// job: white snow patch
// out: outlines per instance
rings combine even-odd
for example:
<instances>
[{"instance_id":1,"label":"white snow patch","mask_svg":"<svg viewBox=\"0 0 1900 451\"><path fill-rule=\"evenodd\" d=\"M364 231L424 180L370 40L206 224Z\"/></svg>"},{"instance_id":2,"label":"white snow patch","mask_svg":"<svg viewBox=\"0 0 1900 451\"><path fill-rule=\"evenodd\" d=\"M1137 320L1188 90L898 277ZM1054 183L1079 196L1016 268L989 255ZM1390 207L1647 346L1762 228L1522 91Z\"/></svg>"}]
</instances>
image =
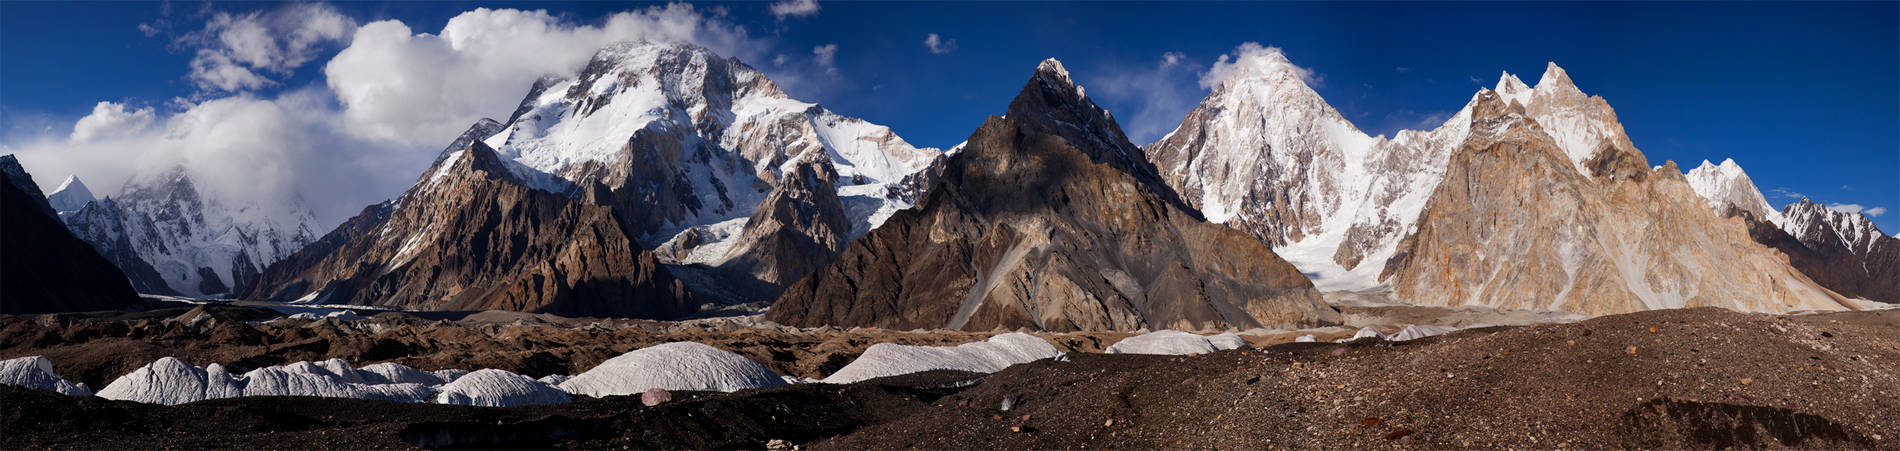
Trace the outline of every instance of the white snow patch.
<instances>
[{"instance_id":1,"label":"white snow patch","mask_svg":"<svg viewBox=\"0 0 1900 451\"><path fill-rule=\"evenodd\" d=\"M986 373L998 371L1012 365L1031 362L1060 355L1058 350L1043 339L1023 333L1009 333L995 336L984 342L968 343L952 347L915 346L881 343L871 346L859 358L825 379L825 383L849 383L875 378L933 370L953 370Z\"/></svg>"},{"instance_id":2,"label":"white snow patch","mask_svg":"<svg viewBox=\"0 0 1900 451\"><path fill-rule=\"evenodd\" d=\"M637 394L651 389L730 392L739 390L783 385L783 379L766 367L741 355L696 342L673 342L649 347L629 352L603 362L598 366L561 383L558 388L568 393L598 397Z\"/></svg>"}]
</instances>

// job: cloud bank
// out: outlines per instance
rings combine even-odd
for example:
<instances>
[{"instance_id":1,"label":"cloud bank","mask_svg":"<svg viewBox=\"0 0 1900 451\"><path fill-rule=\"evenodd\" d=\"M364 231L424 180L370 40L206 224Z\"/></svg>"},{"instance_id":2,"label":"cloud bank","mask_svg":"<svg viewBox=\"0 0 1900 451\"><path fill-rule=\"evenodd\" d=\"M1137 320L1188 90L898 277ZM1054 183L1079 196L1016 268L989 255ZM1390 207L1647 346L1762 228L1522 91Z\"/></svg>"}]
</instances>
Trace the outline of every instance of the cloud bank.
<instances>
[{"instance_id":1,"label":"cloud bank","mask_svg":"<svg viewBox=\"0 0 1900 451\"><path fill-rule=\"evenodd\" d=\"M365 205L399 194L452 138L479 118L506 116L537 77L574 74L598 49L616 41L638 40L692 43L746 61L767 61L776 42L754 37L724 16L724 9L702 10L684 2L623 11L594 24L578 24L540 10L476 9L453 16L441 30L415 30L403 21L387 20L361 24L326 4L312 2L246 12L206 11L200 27L173 41L192 59L181 71L197 92L155 107L103 101L68 128L56 126L35 136L14 136L0 148L17 155L31 172L51 181L76 174L103 195L118 195L123 182L154 176L183 165L207 196L236 208L280 209L300 200L316 213L320 228L329 228ZM835 67L836 45L815 49L810 64L787 64L770 75L788 90ZM321 66L322 80L302 86L283 86L296 69ZM290 218L289 212L267 211L274 219Z\"/></svg>"}]
</instances>

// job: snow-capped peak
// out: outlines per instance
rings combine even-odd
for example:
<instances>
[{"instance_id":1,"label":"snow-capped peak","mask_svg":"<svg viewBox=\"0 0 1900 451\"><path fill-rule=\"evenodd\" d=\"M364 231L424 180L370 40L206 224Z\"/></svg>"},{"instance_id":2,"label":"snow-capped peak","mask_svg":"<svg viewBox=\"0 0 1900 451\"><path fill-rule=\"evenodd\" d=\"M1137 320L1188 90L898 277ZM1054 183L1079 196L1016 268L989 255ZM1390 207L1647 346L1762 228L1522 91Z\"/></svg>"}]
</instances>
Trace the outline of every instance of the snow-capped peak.
<instances>
[{"instance_id":1,"label":"snow-capped peak","mask_svg":"<svg viewBox=\"0 0 1900 451\"><path fill-rule=\"evenodd\" d=\"M1571 84L1570 80L1564 69L1552 62L1548 62L1546 70L1542 75L1538 83L1538 87L1551 86L1555 86Z\"/></svg>"},{"instance_id":2,"label":"snow-capped peak","mask_svg":"<svg viewBox=\"0 0 1900 451\"><path fill-rule=\"evenodd\" d=\"M1710 207L1720 211L1731 206L1748 212L1757 218L1779 224L1782 220L1781 213L1773 209L1740 166L1731 157L1718 165L1705 160L1696 168L1689 171L1686 176L1691 188L1708 202Z\"/></svg>"},{"instance_id":3,"label":"snow-capped peak","mask_svg":"<svg viewBox=\"0 0 1900 451\"><path fill-rule=\"evenodd\" d=\"M1044 60L1040 63L1037 69L1038 72L1044 72L1059 76L1063 80L1070 81L1070 74L1058 59L1052 57Z\"/></svg>"},{"instance_id":4,"label":"snow-capped peak","mask_svg":"<svg viewBox=\"0 0 1900 451\"><path fill-rule=\"evenodd\" d=\"M95 195L89 191L88 187L75 176L69 176L52 192L47 195L48 202L57 212L68 212L78 210L96 199Z\"/></svg>"},{"instance_id":5,"label":"snow-capped peak","mask_svg":"<svg viewBox=\"0 0 1900 451\"><path fill-rule=\"evenodd\" d=\"M1858 254L1868 253L1875 242L1886 235L1869 219L1861 212L1839 210L1813 202L1804 196L1801 200L1784 208L1782 212L1783 222L1779 224L1783 230L1804 243L1812 243L1816 240L1826 240L1826 235L1815 235L1831 230L1846 248Z\"/></svg>"},{"instance_id":6,"label":"snow-capped peak","mask_svg":"<svg viewBox=\"0 0 1900 451\"><path fill-rule=\"evenodd\" d=\"M1528 105L1532 94L1532 89L1523 82L1516 76L1507 72L1502 72L1499 81L1493 90L1507 103L1514 100L1521 104Z\"/></svg>"},{"instance_id":7,"label":"snow-capped peak","mask_svg":"<svg viewBox=\"0 0 1900 451\"><path fill-rule=\"evenodd\" d=\"M1587 177L1592 173L1584 165L1607 142L1614 142L1632 151L1634 146L1629 146L1621 125L1606 102L1591 97L1580 90L1563 69L1551 61L1536 86L1528 87L1517 77L1507 72L1503 73L1495 90L1505 103L1516 102L1524 106L1528 115L1542 127L1572 159L1574 167Z\"/></svg>"}]
</instances>

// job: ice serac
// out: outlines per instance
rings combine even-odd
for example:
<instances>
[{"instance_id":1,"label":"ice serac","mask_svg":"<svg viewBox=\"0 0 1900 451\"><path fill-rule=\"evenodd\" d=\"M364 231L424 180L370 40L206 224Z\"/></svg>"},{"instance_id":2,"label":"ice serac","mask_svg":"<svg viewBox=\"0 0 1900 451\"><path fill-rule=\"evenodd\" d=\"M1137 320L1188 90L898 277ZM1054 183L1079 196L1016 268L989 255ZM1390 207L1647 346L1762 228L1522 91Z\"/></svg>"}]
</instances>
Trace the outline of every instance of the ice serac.
<instances>
[{"instance_id":1,"label":"ice serac","mask_svg":"<svg viewBox=\"0 0 1900 451\"><path fill-rule=\"evenodd\" d=\"M60 377L54 370L50 361L42 356L29 356L0 361L0 385L4 385L52 391L71 396L88 396L92 394L85 384L74 384Z\"/></svg>"},{"instance_id":2,"label":"ice serac","mask_svg":"<svg viewBox=\"0 0 1900 451\"><path fill-rule=\"evenodd\" d=\"M599 397L639 394L650 389L729 392L747 389L784 385L784 380L768 368L741 355L696 342L673 342L647 347L614 357L587 371L562 382L557 388L572 394Z\"/></svg>"},{"instance_id":3,"label":"ice serac","mask_svg":"<svg viewBox=\"0 0 1900 451\"><path fill-rule=\"evenodd\" d=\"M428 171L429 176L387 206L372 206L309 248L268 269L254 298L339 304L370 305L421 310L511 310L577 316L673 318L692 312L698 303L675 278L626 234L610 209L535 188L511 171L513 166L480 141L473 141Z\"/></svg>"},{"instance_id":4,"label":"ice serac","mask_svg":"<svg viewBox=\"0 0 1900 451\"><path fill-rule=\"evenodd\" d=\"M1024 333L1008 333L994 336L985 341L968 343L955 346L916 346L881 343L870 346L858 358L824 379L826 383L845 384L871 379L934 370L948 370L984 373L992 373L1014 365L1060 356L1061 352L1044 339Z\"/></svg>"},{"instance_id":5,"label":"ice serac","mask_svg":"<svg viewBox=\"0 0 1900 451\"><path fill-rule=\"evenodd\" d=\"M1751 312L1847 309L1847 301L1790 267L1782 256L1754 242L1743 224L1717 216L1672 162L1651 169L1641 153L1624 140L1605 140L1589 160L1600 162L1610 155L1621 164L1590 164L1591 174L1578 172L1574 156L1523 103L1500 91L1484 91L1470 114L1470 136L1459 146L1419 220L1418 231L1400 244L1400 253L1386 264L1396 296L1414 304L1442 306L1479 305L1506 309L1557 310L1589 314L1611 314L1653 309L1713 306Z\"/></svg>"},{"instance_id":6,"label":"ice serac","mask_svg":"<svg viewBox=\"0 0 1900 451\"><path fill-rule=\"evenodd\" d=\"M12 155L0 156L0 313L11 314L114 310L137 306L141 301L123 273L84 241L76 237L62 225L32 178Z\"/></svg>"},{"instance_id":7,"label":"ice serac","mask_svg":"<svg viewBox=\"0 0 1900 451\"><path fill-rule=\"evenodd\" d=\"M94 201L60 215L66 226L125 272L140 292L198 297L238 296L249 290L264 267L288 255L315 239L313 213L296 196L279 204L265 205L255 201L240 201L200 190L184 165L135 177L125 185L120 195Z\"/></svg>"},{"instance_id":8,"label":"ice serac","mask_svg":"<svg viewBox=\"0 0 1900 451\"><path fill-rule=\"evenodd\" d=\"M1322 303L1310 282L1262 242L1237 231L1204 221L1161 182L1138 148L1126 140L1110 115L1091 101L1056 60L1048 60L1039 67L1010 106L1006 117L991 117L941 169L941 176L915 208L898 212L880 228L849 244L836 260L793 285L772 306L767 318L785 324L984 330L1021 327L1050 330L1134 330L1143 328L1208 329L1321 324L1337 321L1338 313Z\"/></svg>"}]
</instances>

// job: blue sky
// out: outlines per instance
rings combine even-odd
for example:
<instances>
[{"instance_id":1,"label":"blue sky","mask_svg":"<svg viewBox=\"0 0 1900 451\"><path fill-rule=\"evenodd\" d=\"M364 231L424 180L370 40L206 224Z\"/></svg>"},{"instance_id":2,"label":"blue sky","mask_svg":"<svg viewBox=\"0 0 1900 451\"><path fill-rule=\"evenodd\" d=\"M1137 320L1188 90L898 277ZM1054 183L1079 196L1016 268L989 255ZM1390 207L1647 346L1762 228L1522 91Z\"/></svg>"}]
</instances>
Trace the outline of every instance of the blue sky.
<instances>
[{"instance_id":1,"label":"blue sky","mask_svg":"<svg viewBox=\"0 0 1900 451\"><path fill-rule=\"evenodd\" d=\"M793 96L891 127L915 144L944 147L958 143L988 115L1000 113L1041 58L1058 57L1099 102L1112 109L1139 145L1172 129L1205 92L1196 80L1217 57L1249 41L1279 47L1295 62L1322 76L1317 91L1369 134L1383 134L1437 123L1506 70L1534 83L1548 60L1563 66L1583 91L1608 99L1635 143L1655 164L1674 159L1686 170L1705 159L1735 158L1779 208L1796 192L1821 202L1900 209L1900 3L1395 3L920 3L821 1L811 14L774 15L771 3L694 3L694 16L744 33L725 49L780 80ZM190 76L193 61L210 43L190 37L222 15L269 14L286 6L269 3L34 3L0 2L0 143L15 151L65 135L102 100L153 111L159 123L199 102L230 96L279 99L298 94L303 108L349 110L326 87L325 62L349 44L347 39L314 43L306 63L278 71L255 71L271 80L267 85L235 90L208 89ZM439 33L449 20L477 7L544 9L564 26L600 26L610 14L652 4L564 3L347 2L326 5L359 25L394 18L416 33ZM350 144L387 149L352 156L362 161L388 157L387 179L337 202L341 206L391 196L447 141L436 131L409 140L345 133ZM1900 210L1873 218L1886 233L1900 232ZM527 86L468 95L517 101ZM813 50L836 44L829 65ZM937 53L924 44L932 32L940 37Z\"/></svg>"}]
</instances>

